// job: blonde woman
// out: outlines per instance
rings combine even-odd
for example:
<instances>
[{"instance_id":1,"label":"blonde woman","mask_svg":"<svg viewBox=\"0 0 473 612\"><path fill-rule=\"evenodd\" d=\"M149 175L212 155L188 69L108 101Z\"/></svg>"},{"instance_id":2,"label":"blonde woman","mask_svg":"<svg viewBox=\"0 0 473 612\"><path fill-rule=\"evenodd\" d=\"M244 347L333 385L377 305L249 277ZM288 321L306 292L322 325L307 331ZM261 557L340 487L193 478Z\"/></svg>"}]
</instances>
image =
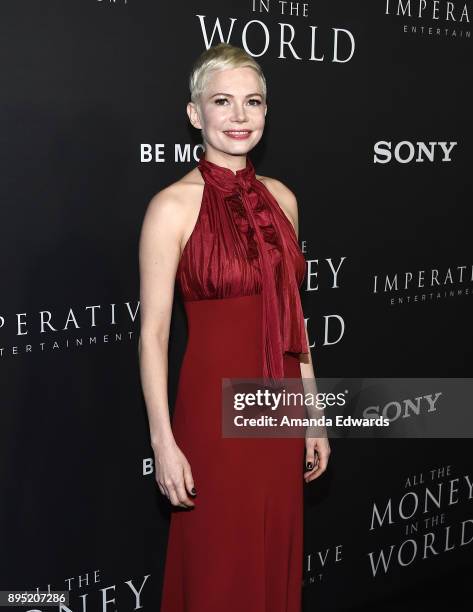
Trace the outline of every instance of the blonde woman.
<instances>
[{"instance_id":1,"label":"blonde woman","mask_svg":"<svg viewBox=\"0 0 473 612\"><path fill-rule=\"evenodd\" d=\"M141 329L139 349L141 376L155 458L156 480L160 490L173 504L160 612L300 612L303 542L303 478L307 483L325 471L330 451L327 438L230 438L222 435L222 378L314 378L299 290L305 274L305 261L297 240L298 226L297 203L293 193L280 181L257 175L248 154L262 138L267 110L265 78L258 63L241 48L222 43L204 51L194 64L190 77L191 100L186 107L191 124L202 132L204 152L196 168L152 197L145 216L140 239ZM188 321L189 337L179 377L178 391L171 427L167 393L167 347L175 281L183 300Z\"/></svg>"}]
</instances>

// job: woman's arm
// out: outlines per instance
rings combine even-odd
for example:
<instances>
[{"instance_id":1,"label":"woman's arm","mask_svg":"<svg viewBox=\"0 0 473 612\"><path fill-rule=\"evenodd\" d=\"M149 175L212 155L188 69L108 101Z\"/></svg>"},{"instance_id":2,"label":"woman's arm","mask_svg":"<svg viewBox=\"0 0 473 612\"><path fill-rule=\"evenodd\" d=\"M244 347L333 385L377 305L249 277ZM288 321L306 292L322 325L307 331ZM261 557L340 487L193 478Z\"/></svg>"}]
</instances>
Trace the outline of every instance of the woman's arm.
<instances>
[{"instance_id":1,"label":"woman's arm","mask_svg":"<svg viewBox=\"0 0 473 612\"><path fill-rule=\"evenodd\" d=\"M307 329L305 326L305 332L306 336L307 344L309 350L308 354L302 353L300 359L300 363L301 377L308 379L315 379L315 376L313 366Z\"/></svg>"},{"instance_id":2,"label":"woman's arm","mask_svg":"<svg viewBox=\"0 0 473 612\"><path fill-rule=\"evenodd\" d=\"M149 422L151 442L155 455L156 478L162 493L167 495L171 502L176 505L194 506L194 504L185 491L186 485L190 492L194 486L189 464L175 442L171 426L167 393L168 375L168 348L170 321L172 312L175 278L181 250L181 241L183 234L183 209L173 188L168 187L154 196L148 206L142 225L139 248L141 329L138 347L141 381Z\"/></svg>"},{"instance_id":3,"label":"woman's arm","mask_svg":"<svg viewBox=\"0 0 473 612\"><path fill-rule=\"evenodd\" d=\"M152 448L172 444L173 438L169 415L167 391L168 366L167 356L170 322L173 301L174 285L180 250L180 232L176 202L162 191L153 197L148 206L142 225L139 248L140 284L140 301L141 323L139 345L140 370L142 386L148 414Z\"/></svg>"},{"instance_id":4,"label":"woman's arm","mask_svg":"<svg viewBox=\"0 0 473 612\"><path fill-rule=\"evenodd\" d=\"M306 446L306 471L304 474L304 478L307 483L318 477L326 470L331 451L325 426L307 427L305 440ZM306 397L317 397L318 391L313 366L307 329L306 327L305 331L309 353L300 355L300 366L303 388ZM318 410L315 401L312 405L306 404L307 411L309 417L320 418L324 415L324 410Z\"/></svg>"}]
</instances>

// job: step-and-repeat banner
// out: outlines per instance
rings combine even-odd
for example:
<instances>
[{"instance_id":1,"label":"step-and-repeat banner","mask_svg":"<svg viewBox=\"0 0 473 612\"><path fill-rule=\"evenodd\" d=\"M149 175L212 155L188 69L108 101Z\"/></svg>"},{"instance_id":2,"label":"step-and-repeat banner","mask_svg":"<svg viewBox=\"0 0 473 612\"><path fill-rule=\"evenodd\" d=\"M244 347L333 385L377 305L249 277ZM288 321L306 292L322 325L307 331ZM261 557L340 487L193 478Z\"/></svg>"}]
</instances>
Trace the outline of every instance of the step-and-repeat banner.
<instances>
[{"instance_id":1,"label":"step-and-repeat banner","mask_svg":"<svg viewBox=\"0 0 473 612\"><path fill-rule=\"evenodd\" d=\"M316 377L432 377L433 383L422 397L404 397L395 410L381 403L371 410L394 419L419 419L442 390L441 378L470 377L472 358L472 301L471 202L469 156L471 13L470 2L434 0L210 1L164 3L154 0L3 0L1 10L1 250L0 349L1 589L70 591L70 609L158 609L170 511L155 482L147 419L140 384L137 348L140 322L138 240L145 209L153 194L194 168L202 149L199 132L190 126L186 112L189 67L205 48L223 41L245 48L261 64L268 82L268 113L264 138L250 154L258 173L279 178L298 195L300 241L308 265L302 295ZM473 543L472 466L468 435L453 438L333 439L329 470L305 488L304 610L340 610L378 600L422 580L454 580L454 572L471 560ZM186 338L185 314L176 291L169 352L169 396L172 409Z\"/></svg>"}]
</instances>

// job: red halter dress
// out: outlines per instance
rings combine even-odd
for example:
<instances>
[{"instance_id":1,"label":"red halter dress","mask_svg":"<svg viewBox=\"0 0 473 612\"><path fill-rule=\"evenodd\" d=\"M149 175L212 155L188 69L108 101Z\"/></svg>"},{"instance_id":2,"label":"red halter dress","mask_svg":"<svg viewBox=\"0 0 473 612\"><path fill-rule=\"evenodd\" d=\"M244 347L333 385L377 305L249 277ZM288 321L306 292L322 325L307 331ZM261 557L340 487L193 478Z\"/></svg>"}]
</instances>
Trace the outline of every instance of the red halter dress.
<instances>
[{"instance_id":1,"label":"red halter dress","mask_svg":"<svg viewBox=\"0 0 473 612\"><path fill-rule=\"evenodd\" d=\"M172 424L174 438L190 464L197 493L192 510L173 507L165 565L161 612L300 612L303 557L303 498L304 438L231 438L222 436L222 378L256 378L272 380L301 377L299 354L308 352L299 289L305 276L305 259L299 247L293 226L265 185L256 179L253 164L247 156L247 166L236 173L201 157L198 166L205 183L197 221L179 262L176 278L188 320L188 341L181 368Z\"/></svg>"}]
</instances>

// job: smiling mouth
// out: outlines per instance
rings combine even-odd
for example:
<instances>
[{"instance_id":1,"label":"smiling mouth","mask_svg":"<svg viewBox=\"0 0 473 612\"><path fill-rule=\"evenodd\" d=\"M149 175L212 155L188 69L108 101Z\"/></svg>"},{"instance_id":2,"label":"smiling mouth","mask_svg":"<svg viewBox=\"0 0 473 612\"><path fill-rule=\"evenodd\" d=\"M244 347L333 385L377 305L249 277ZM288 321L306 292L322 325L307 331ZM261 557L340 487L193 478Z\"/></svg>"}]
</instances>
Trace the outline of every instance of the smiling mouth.
<instances>
[{"instance_id":1,"label":"smiling mouth","mask_svg":"<svg viewBox=\"0 0 473 612\"><path fill-rule=\"evenodd\" d=\"M231 137L242 138L249 136L251 132L251 130L227 130L229 131L224 131L225 134Z\"/></svg>"}]
</instances>

